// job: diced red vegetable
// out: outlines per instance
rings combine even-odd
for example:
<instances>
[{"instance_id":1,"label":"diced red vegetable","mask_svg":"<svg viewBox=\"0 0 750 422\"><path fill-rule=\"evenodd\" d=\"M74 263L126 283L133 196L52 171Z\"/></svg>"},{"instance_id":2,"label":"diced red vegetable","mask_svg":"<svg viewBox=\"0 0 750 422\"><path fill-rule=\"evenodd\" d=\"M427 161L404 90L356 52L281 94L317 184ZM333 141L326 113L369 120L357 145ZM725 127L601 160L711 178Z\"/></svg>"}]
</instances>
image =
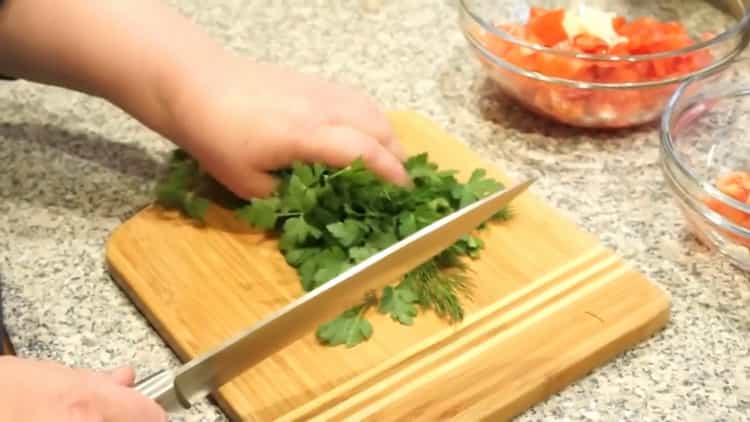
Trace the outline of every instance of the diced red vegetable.
<instances>
[{"instance_id":1,"label":"diced red vegetable","mask_svg":"<svg viewBox=\"0 0 750 422\"><path fill-rule=\"evenodd\" d=\"M742 203L750 203L748 199L750 196L750 172L746 171L737 171L728 174L718 179L715 184L719 191L732 198ZM705 198L704 203L711 209L720 214L728 220L735 224L745 228L750 229L750 214L743 211L727 203L714 198ZM750 247L750 240L748 240L727 232L726 235L735 241L745 246Z\"/></svg>"},{"instance_id":2,"label":"diced red vegetable","mask_svg":"<svg viewBox=\"0 0 750 422\"><path fill-rule=\"evenodd\" d=\"M536 37L545 46L550 47L560 42L564 41L568 38L563 26L563 21L565 14L564 9L557 9L548 11L540 9L530 14L527 26L529 33Z\"/></svg>"},{"instance_id":3,"label":"diced red vegetable","mask_svg":"<svg viewBox=\"0 0 750 422\"><path fill-rule=\"evenodd\" d=\"M574 52L594 54L637 55L674 51L691 46L694 42L684 27L679 22L662 22L650 17L641 17L630 21L622 16L613 17L612 23L614 31L626 40L611 46L593 34L581 34L569 39L563 25L565 10L531 7L526 23L503 23L497 27L517 38L529 42ZM496 80L512 91L525 102L534 101L533 107L567 123L578 124L584 119L595 119L597 114L609 121L601 126L618 127L627 126L640 115L657 116L663 103L671 94L675 87L656 88L642 92L617 90L592 92L568 87L542 83L513 74L486 62ZM711 63L712 57L709 51L700 51L673 57L633 62L616 62L583 60L561 55L534 51L502 40L493 34L482 34L477 36L491 52L518 67L550 76L588 82L617 83L651 81L690 73ZM710 39L714 34L700 34L702 39Z\"/></svg>"},{"instance_id":4,"label":"diced red vegetable","mask_svg":"<svg viewBox=\"0 0 750 422\"><path fill-rule=\"evenodd\" d=\"M592 35L586 34L580 34L573 39L572 45L580 51L582 52L596 54L603 54L607 52L609 46L605 41L598 37Z\"/></svg>"}]
</instances>

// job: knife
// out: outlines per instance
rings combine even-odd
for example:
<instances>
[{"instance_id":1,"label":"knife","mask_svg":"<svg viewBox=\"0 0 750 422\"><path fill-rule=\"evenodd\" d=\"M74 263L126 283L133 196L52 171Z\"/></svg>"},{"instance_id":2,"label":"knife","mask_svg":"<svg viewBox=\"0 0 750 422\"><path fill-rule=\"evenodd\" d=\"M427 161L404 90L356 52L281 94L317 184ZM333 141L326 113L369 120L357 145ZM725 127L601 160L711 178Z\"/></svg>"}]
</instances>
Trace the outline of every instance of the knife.
<instances>
[{"instance_id":1,"label":"knife","mask_svg":"<svg viewBox=\"0 0 750 422\"><path fill-rule=\"evenodd\" d=\"M137 383L134 389L159 403L168 413L185 409L242 373L313 330L319 325L337 316L345 310L359 303L368 292L379 289L391 284L410 271L432 258L489 219L530 186L535 181L531 179L507 189L501 190L454 212L438 220L352 267L321 286L309 292L211 350L176 369L159 371Z\"/></svg>"}]
</instances>

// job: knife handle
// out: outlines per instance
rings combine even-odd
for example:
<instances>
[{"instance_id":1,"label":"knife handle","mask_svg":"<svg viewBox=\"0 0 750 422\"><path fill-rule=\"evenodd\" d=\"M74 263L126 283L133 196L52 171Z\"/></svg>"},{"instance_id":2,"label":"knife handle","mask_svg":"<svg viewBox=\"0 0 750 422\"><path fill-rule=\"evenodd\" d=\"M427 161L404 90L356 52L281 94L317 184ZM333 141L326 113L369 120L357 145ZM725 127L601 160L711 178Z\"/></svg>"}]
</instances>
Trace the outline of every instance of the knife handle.
<instances>
[{"instance_id":1,"label":"knife handle","mask_svg":"<svg viewBox=\"0 0 750 422\"><path fill-rule=\"evenodd\" d=\"M135 387L135 390L147 397L157 402L168 413L189 408L190 404L181 397L176 388L174 371L168 370L162 370L151 375L138 382Z\"/></svg>"}]
</instances>

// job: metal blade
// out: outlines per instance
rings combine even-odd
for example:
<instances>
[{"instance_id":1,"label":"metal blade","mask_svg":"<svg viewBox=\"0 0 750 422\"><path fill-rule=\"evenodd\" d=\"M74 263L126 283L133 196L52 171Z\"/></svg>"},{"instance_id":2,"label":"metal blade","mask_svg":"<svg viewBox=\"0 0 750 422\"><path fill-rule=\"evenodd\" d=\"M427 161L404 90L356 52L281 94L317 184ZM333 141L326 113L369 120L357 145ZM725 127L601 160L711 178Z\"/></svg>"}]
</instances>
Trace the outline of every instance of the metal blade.
<instances>
[{"instance_id":1,"label":"metal blade","mask_svg":"<svg viewBox=\"0 0 750 422\"><path fill-rule=\"evenodd\" d=\"M396 282L404 275L449 247L461 237L473 231L483 222L488 220L532 184L534 180L529 180L508 189L492 194L437 221L347 270L325 284L299 298L207 353L187 363L174 372L163 372L141 382L136 388L144 394L158 401L166 408L188 407L193 403L291 343L306 335L350 307L362 302L366 293L383 288Z\"/></svg>"}]
</instances>

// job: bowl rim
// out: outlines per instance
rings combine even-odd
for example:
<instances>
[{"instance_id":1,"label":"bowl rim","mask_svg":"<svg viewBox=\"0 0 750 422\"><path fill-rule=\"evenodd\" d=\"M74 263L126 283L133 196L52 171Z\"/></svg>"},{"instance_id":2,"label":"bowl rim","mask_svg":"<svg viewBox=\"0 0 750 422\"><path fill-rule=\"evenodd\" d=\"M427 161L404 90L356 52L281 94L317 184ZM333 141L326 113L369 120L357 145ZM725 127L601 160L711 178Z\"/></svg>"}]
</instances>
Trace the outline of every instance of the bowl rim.
<instances>
[{"instance_id":1,"label":"bowl rim","mask_svg":"<svg viewBox=\"0 0 750 422\"><path fill-rule=\"evenodd\" d=\"M676 154L672 123L681 116L684 111L692 105L706 101L715 102L740 96L750 96L750 87L733 87L727 84L720 91L709 96L701 95L687 95L686 91L695 84L706 79L702 77L692 77L681 84L670 97L665 106L659 124L660 149L662 153L662 167L670 184L679 191L680 198L685 202L696 212L720 227L744 238L750 238L750 229L736 224L717 212L711 209L686 192L684 187L676 181L668 168L669 163L673 164L689 181L710 197L750 215L750 205L741 202L723 193L710 182L698 177ZM679 109L677 107L680 101L690 100ZM750 58L744 58L736 62L743 62L750 61ZM726 66L723 70L727 70L730 66ZM698 113L707 111L703 110Z\"/></svg>"},{"instance_id":2,"label":"bowl rim","mask_svg":"<svg viewBox=\"0 0 750 422\"><path fill-rule=\"evenodd\" d=\"M750 8L746 9L744 15L740 17L735 16L738 21L725 31L708 40L704 40L685 48L663 52L638 55L595 54L574 52L527 42L519 39L489 23L473 12L468 4L469 0L459 0L460 7L476 23L484 30L500 37L507 42L539 52L585 60L596 61L631 62L636 62L685 55L713 46L744 32L744 43L747 44L748 34L746 30L750 29Z\"/></svg>"}]
</instances>

